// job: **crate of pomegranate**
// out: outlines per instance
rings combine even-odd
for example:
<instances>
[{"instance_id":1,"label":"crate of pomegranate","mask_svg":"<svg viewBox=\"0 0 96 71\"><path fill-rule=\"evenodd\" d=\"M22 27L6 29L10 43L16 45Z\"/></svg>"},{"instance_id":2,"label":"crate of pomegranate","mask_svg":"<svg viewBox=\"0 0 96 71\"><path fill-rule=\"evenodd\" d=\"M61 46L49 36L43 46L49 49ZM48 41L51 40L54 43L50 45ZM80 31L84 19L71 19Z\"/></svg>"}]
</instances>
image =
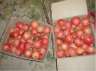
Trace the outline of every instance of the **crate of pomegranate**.
<instances>
[{"instance_id":1,"label":"crate of pomegranate","mask_svg":"<svg viewBox=\"0 0 96 71\"><path fill-rule=\"evenodd\" d=\"M38 61L42 60L47 53L49 42L50 27L47 25L41 24L39 21L33 20L30 22L26 22L22 20L18 19L15 18L17 17L12 17L10 22L9 22L5 31L1 39L0 52L1 52L8 55L17 57L18 58L30 60L34 60Z\"/></svg>"},{"instance_id":2,"label":"crate of pomegranate","mask_svg":"<svg viewBox=\"0 0 96 71\"><path fill-rule=\"evenodd\" d=\"M13 1L15 2L11 2L15 4L10 4L10 6L8 10L12 7L11 17L7 18L9 19L7 23L5 28L3 32L1 37L0 38L0 52L11 56L27 60L34 60L39 61L41 60L46 56L49 45L50 35L50 29L51 29L49 25L48 25L46 21L45 14L43 12L42 6L42 2L39 0L31 0L27 1L17 0L19 1L15 0Z\"/></svg>"},{"instance_id":3,"label":"crate of pomegranate","mask_svg":"<svg viewBox=\"0 0 96 71\"><path fill-rule=\"evenodd\" d=\"M96 50L95 46L96 48L95 43L96 45L95 39L94 30L93 32L92 23L90 17L88 16L82 15L84 16L74 16L70 18L66 19L62 18L61 19L57 19L54 23L55 24L54 27L54 36L55 42L53 43L57 44L55 46L55 54L57 58L63 58L70 57L83 56L93 54L95 54L95 48Z\"/></svg>"}]
</instances>

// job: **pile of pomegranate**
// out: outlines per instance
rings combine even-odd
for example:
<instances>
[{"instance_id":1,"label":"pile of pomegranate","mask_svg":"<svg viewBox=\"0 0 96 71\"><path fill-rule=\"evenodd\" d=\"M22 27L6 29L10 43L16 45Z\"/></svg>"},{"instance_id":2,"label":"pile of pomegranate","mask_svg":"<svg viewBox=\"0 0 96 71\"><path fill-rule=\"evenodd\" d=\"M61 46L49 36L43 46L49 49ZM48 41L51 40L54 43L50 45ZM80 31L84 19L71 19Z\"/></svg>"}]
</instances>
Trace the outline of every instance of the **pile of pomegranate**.
<instances>
[{"instance_id":1,"label":"pile of pomegranate","mask_svg":"<svg viewBox=\"0 0 96 71\"><path fill-rule=\"evenodd\" d=\"M64 19L60 19L55 22L55 26L54 31L55 35L56 47L56 51L55 53L57 58L70 57L84 55L93 54L95 50L94 48L94 44L95 40L94 42L94 37L92 33L92 31L90 25L91 24L89 18L86 16L81 17L75 16L73 17L72 18L68 20Z\"/></svg>"},{"instance_id":2,"label":"pile of pomegranate","mask_svg":"<svg viewBox=\"0 0 96 71\"><path fill-rule=\"evenodd\" d=\"M41 25L36 21L32 21L31 24L27 24L23 22L19 22L21 21L15 23L17 24L13 27L12 26L8 32L9 34L7 41L4 43L4 45L2 49L6 52L11 53L9 54L13 54L17 56L22 56L30 59L39 60L43 59L46 53L47 53L48 45L48 39L50 31L50 27Z\"/></svg>"}]
</instances>

